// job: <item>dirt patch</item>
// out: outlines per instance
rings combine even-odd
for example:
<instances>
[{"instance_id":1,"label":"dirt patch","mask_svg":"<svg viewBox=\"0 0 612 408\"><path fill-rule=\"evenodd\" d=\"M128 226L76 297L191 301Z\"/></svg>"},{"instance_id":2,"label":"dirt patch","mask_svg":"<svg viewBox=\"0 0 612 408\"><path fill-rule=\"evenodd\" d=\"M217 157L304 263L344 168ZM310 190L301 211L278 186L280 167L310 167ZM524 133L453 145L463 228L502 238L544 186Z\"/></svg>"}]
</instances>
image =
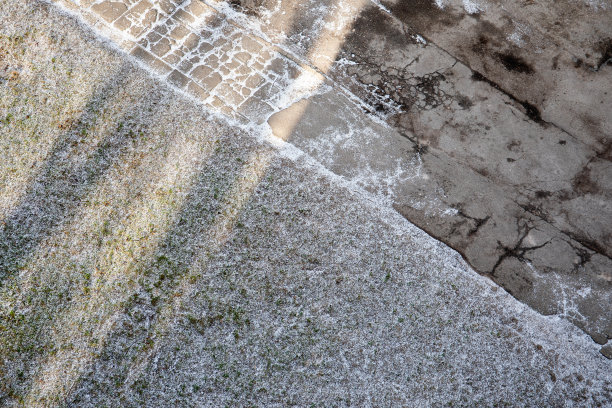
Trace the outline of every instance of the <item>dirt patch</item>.
<instances>
[{"instance_id":1,"label":"dirt patch","mask_svg":"<svg viewBox=\"0 0 612 408\"><path fill-rule=\"evenodd\" d=\"M591 172L589 167L585 166L582 171L575 176L572 182L573 189L577 192L581 194L596 194L601 191L599 186L592 180L590 174Z\"/></svg>"}]
</instances>

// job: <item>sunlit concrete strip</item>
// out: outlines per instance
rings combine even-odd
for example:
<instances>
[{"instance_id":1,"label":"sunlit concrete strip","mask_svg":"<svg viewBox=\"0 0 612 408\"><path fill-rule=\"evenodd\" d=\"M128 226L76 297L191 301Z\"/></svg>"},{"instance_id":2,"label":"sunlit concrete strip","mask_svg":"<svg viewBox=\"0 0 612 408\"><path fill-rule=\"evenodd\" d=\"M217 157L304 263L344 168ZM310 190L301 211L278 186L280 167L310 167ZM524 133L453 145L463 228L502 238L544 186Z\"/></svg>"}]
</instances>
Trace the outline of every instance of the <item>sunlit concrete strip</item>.
<instances>
[{"instance_id":1,"label":"sunlit concrete strip","mask_svg":"<svg viewBox=\"0 0 612 408\"><path fill-rule=\"evenodd\" d=\"M97 255L96 269L91 277L91 285L88 292L75 294L71 303L75 306L62 315L53 326L53 344L69 344L81 337L84 331L91 330L91 339L95 339L96 344L82 344L72 348L61 349L44 362L25 400L27 406L36 406L42 401L63 400L71 391L82 373L95 359L106 344L106 339L121 315L115 310L137 289L139 276L142 272L140 265L150 259L163 238L173 223L177 208L180 208L186 196L183 192L189 190L194 178L198 174L199 164L213 152L216 140L199 141L182 137L181 132L177 132L176 140L167 141L168 150L163 162L152 161L153 168L134 167L125 172L122 185L102 184L92 196L102 198L109 195L124 196L121 190L129 188L128 184L152 182L146 187L146 192L131 203L123 218L124 223L116 228L121 230L123 237L116 239L117 245L112 247L104 246L106 250ZM78 216L74 229L85 236L93 235L116 208L109 206L100 214L98 208L84 208ZM148 133L159 133L162 129L150 129ZM92 322L97 322L90 330L86 327ZM121 162L130 162L131 158L127 157ZM27 289L27 280L24 285Z\"/></svg>"},{"instance_id":2,"label":"sunlit concrete strip","mask_svg":"<svg viewBox=\"0 0 612 408\"><path fill-rule=\"evenodd\" d=\"M368 4L368 0L349 1L345 0L336 0L334 5L330 8L333 12L326 18L326 22L314 45L309 51L307 60L312 62L317 69L324 74L317 78L319 87L325 79L324 75L329 71L342 47L346 37L350 32L354 20L360 13L362 8ZM302 99L272 116L268 122L275 136L287 141L310 105L310 100ZM298 86L303 79L304 73L293 83Z\"/></svg>"},{"instance_id":3,"label":"sunlit concrete strip","mask_svg":"<svg viewBox=\"0 0 612 408\"><path fill-rule=\"evenodd\" d=\"M309 51L308 58L318 69L325 73L329 71L344 43L345 39L349 34L353 25L354 20L360 15L362 9L369 4L369 0L335 0L334 4L331 8L333 14L326 18L324 27L319 35L315 44Z\"/></svg>"}]
</instances>

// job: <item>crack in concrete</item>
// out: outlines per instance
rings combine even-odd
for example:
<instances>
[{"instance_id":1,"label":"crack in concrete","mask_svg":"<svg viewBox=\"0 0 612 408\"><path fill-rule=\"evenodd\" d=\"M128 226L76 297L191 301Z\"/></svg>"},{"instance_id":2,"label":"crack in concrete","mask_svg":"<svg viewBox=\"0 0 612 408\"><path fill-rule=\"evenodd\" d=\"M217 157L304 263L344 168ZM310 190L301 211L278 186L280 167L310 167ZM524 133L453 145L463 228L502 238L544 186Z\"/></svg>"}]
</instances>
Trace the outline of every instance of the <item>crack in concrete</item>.
<instances>
[{"instance_id":1,"label":"crack in concrete","mask_svg":"<svg viewBox=\"0 0 612 408\"><path fill-rule=\"evenodd\" d=\"M604 248L598 243L591 239L583 237L575 233L556 227L548 218L541 208L530 204L522 204L516 201L513 201L526 212L536 217L550 226L560 233L568 237L594 253L598 254L612 260L612 257L606 253ZM575 249L577 248L573 245L569 244ZM578 251L577 249L577 254L582 257Z\"/></svg>"},{"instance_id":2,"label":"crack in concrete","mask_svg":"<svg viewBox=\"0 0 612 408\"><path fill-rule=\"evenodd\" d=\"M522 246L524 241L532 230L536 230L536 227L531 227L526 223L521 227L519 225L519 230L523 229L522 235L514 247L509 247L505 246L498 240L498 248L505 250L498 259L496 263L493 267L490 273L491 276L495 276L495 272L502 262L508 258L514 258L522 262L525 262L525 256L528 252L541 249L553 241L549 240L540 245L528 246Z\"/></svg>"},{"instance_id":3,"label":"crack in concrete","mask_svg":"<svg viewBox=\"0 0 612 408\"><path fill-rule=\"evenodd\" d=\"M598 243L591 239L584 237L572 232L568 231L561 230L561 232L568 236L572 239L595 253L612 260L612 256L608 255L603 247Z\"/></svg>"},{"instance_id":4,"label":"crack in concrete","mask_svg":"<svg viewBox=\"0 0 612 408\"><path fill-rule=\"evenodd\" d=\"M543 126L549 125L554 127L582 144L586 145L586 143L556 123L547 121L542 118L540 110L534 105L517 97L493 81L487 78L482 74L476 70L468 63L439 45L424 34L416 33L421 37L426 40L428 44L432 44L457 62L459 62L469 69L473 75L473 79L485 82L523 107L527 116L535 122ZM403 21L391 13L388 13L389 16L403 27L407 25ZM611 54L607 61L600 64L600 67L604 65L609 61L612 60L612 54ZM612 42L610 45L610 52L612 53Z\"/></svg>"}]
</instances>

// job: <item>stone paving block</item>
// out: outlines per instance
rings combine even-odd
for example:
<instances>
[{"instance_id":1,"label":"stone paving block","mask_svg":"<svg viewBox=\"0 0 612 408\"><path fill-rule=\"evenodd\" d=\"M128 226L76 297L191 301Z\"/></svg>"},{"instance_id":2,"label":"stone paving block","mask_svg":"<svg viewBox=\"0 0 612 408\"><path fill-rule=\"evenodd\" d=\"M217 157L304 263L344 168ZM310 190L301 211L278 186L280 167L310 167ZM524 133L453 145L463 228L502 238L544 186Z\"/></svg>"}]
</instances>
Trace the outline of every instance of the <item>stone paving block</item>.
<instances>
[{"instance_id":1,"label":"stone paving block","mask_svg":"<svg viewBox=\"0 0 612 408\"><path fill-rule=\"evenodd\" d=\"M168 79L171 83L179 88L185 88L191 80L186 76L177 70L174 70L169 74Z\"/></svg>"},{"instance_id":2,"label":"stone paving block","mask_svg":"<svg viewBox=\"0 0 612 408\"><path fill-rule=\"evenodd\" d=\"M184 9L196 18L201 16L207 13L215 13L216 11L209 6L205 4L199 0L193 0L187 5L186 5Z\"/></svg>"},{"instance_id":3,"label":"stone paving block","mask_svg":"<svg viewBox=\"0 0 612 408\"><path fill-rule=\"evenodd\" d=\"M200 81L206 78L212 74L214 72L212 68L206 65L199 65L193 69L190 73L190 76L196 80L196 81Z\"/></svg>"},{"instance_id":4,"label":"stone paving block","mask_svg":"<svg viewBox=\"0 0 612 408\"><path fill-rule=\"evenodd\" d=\"M241 83L233 78L229 79L226 79L225 81L228 85L231 90L237 93L241 93L242 85Z\"/></svg>"},{"instance_id":5,"label":"stone paving block","mask_svg":"<svg viewBox=\"0 0 612 408\"><path fill-rule=\"evenodd\" d=\"M252 57L250 53L243 51L239 52L235 55L235 58L245 64L249 62Z\"/></svg>"},{"instance_id":6,"label":"stone paving block","mask_svg":"<svg viewBox=\"0 0 612 408\"><path fill-rule=\"evenodd\" d=\"M258 41L254 39L249 36L244 36L242 39L242 48L246 50L248 52L252 54L257 54L262 50L263 46L264 45L258 42Z\"/></svg>"},{"instance_id":7,"label":"stone paving block","mask_svg":"<svg viewBox=\"0 0 612 408\"><path fill-rule=\"evenodd\" d=\"M169 73L172 69L165 63L144 49L140 46L137 46L129 53L144 62L155 71L161 74L165 74Z\"/></svg>"},{"instance_id":8,"label":"stone paving block","mask_svg":"<svg viewBox=\"0 0 612 408\"><path fill-rule=\"evenodd\" d=\"M203 101L207 99L210 95L206 90L192 80L189 80L188 84L187 85L187 91L193 96Z\"/></svg>"},{"instance_id":9,"label":"stone paving block","mask_svg":"<svg viewBox=\"0 0 612 408\"><path fill-rule=\"evenodd\" d=\"M234 117L235 113L235 111L226 104L219 98L215 96L212 101L211 104L216 110L224 114L229 116Z\"/></svg>"},{"instance_id":10,"label":"stone paving block","mask_svg":"<svg viewBox=\"0 0 612 408\"><path fill-rule=\"evenodd\" d=\"M206 90L209 91L216 87L223 80L220 74L209 67L204 65L200 65L191 72L190 77L194 80Z\"/></svg>"},{"instance_id":11,"label":"stone paving block","mask_svg":"<svg viewBox=\"0 0 612 408\"><path fill-rule=\"evenodd\" d=\"M172 66L176 66L180 62L182 57L175 52L165 55L162 59L163 61Z\"/></svg>"},{"instance_id":12,"label":"stone paving block","mask_svg":"<svg viewBox=\"0 0 612 408\"><path fill-rule=\"evenodd\" d=\"M235 71L237 75L241 76L246 77L250 76L253 72L254 70L250 67L246 65L240 65Z\"/></svg>"},{"instance_id":13,"label":"stone paving block","mask_svg":"<svg viewBox=\"0 0 612 408\"><path fill-rule=\"evenodd\" d=\"M199 56L195 56L190 58L182 60L179 66L180 71L184 73L189 73L193 68L196 65L200 62L200 58Z\"/></svg>"},{"instance_id":14,"label":"stone paving block","mask_svg":"<svg viewBox=\"0 0 612 408\"><path fill-rule=\"evenodd\" d=\"M232 71L236 70L242 65L240 60L235 59L233 59L228 62L224 64L230 71Z\"/></svg>"},{"instance_id":15,"label":"stone paving block","mask_svg":"<svg viewBox=\"0 0 612 408\"><path fill-rule=\"evenodd\" d=\"M150 49L156 56L161 57L167 54L171 49L171 44L169 39L167 38L162 38L156 43L150 46Z\"/></svg>"},{"instance_id":16,"label":"stone paving block","mask_svg":"<svg viewBox=\"0 0 612 408\"><path fill-rule=\"evenodd\" d=\"M299 76L300 72L300 68L283 57L278 57L267 63L269 64L265 67L266 71L272 72L278 75L278 76L293 80Z\"/></svg>"},{"instance_id":17,"label":"stone paving block","mask_svg":"<svg viewBox=\"0 0 612 408\"><path fill-rule=\"evenodd\" d=\"M194 16L182 9L178 9L173 15L173 19L174 18L188 25L195 22L196 21Z\"/></svg>"},{"instance_id":18,"label":"stone paving block","mask_svg":"<svg viewBox=\"0 0 612 408\"><path fill-rule=\"evenodd\" d=\"M261 100L266 101L271 101L280 95L282 91L279 87L272 83L268 82L260 87L252 96Z\"/></svg>"},{"instance_id":19,"label":"stone paving block","mask_svg":"<svg viewBox=\"0 0 612 408\"><path fill-rule=\"evenodd\" d=\"M263 64L265 64L271 59L279 54L273 50L264 48L264 49L257 53L256 56L257 54L256 60Z\"/></svg>"},{"instance_id":20,"label":"stone paving block","mask_svg":"<svg viewBox=\"0 0 612 408\"><path fill-rule=\"evenodd\" d=\"M261 72L265 66L264 63L257 61L251 61L250 65L249 65L253 70Z\"/></svg>"},{"instance_id":21,"label":"stone paving block","mask_svg":"<svg viewBox=\"0 0 612 408\"><path fill-rule=\"evenodd\" d=\"M223 96L224 103L225 102L228 106L233 107L237 107L242 103L244 102L245 98L239 93L232 89L228 91Z\"/></svg>"},{"instance_id":22,"label":"stone paving block","mask_svg":"<svg viewBox=\"0 0 612 408\"><path fill-rule=\"evenodd\" d=\"M214 73L207 77L202 79L199 81L200 85L204 87L205 89L210 91L216 87L222 81L222 77L216 72L214 72Z\"/></svg>"},{"instance_id":23,"label":"stone paving block","mask_svg":"<svg viewBox=\"0 0 612 408\"><path fill-rule=\"evenodd\" d=\"M257 124L261 124L266 122L271 114L275 112L275 108L266 102L256 97L250 97L239 106L237 110L243 115L249 119Z\"/></svg>"},{"instance_id":24,"label":"stone paving block","mask_svg":"<svg viewBox=\"0 0 612 408\"><path fill-rule=\"evenodd\" d=\"M246 98L254 91L250 88L246 87L242 87L242 89L240 91L241 95L245 98Z\"/></svg>"},{"instance_id":25,"label":"stone paving block","mask_svg":"<svg viewBox=\"0 0 612 408\"><path fill-rule=\"evenodd\" d=\"M103 1L92 6L91 9L103 18L107 22L111 23L117 19L126 12L127 12L128 8L123 2L111 1Z\"/></svg>"},{"instance_id":26,"label":"stone paving block","mask_svg":"<svg viewBox=\"0 0 612 408\"><path fill-rule=\"evenodd\" d=\"M215 13L209 17L207 20L207 26L210 30L214 30L215 31L223 26L227 23L224 17L224 16L219 13Z\"/></svg>"},{"instance_id":27,"label":"stone paving block","mask_svg":"<svg viewBox=\"0 0 612 408\"><path fill-rule=\"evenodd\" d=\"M156 0L156 3L159 8L165 13L169 15L170 14L176 10L178 4L180 4L180 1L164 0Z\"/></svg>"},{"instance_id":28,"label":"stone paving block","mask_svg":"<svg viewBox=\"0 0 612 408\"><path fill-rule=\"evenodd\" d=\"M240 91L244 85L245 82L248 78L248 76L244 75L238 75L234 77L233 80L235 84L235 89L238 91Z\"/></svg>"},{"instance_id":29,"label":"stone paving block","mask_svg":"<svg viewBox=\"0 0 612 408\"><path fill-rule=\"evenodd\" d=\"M113 26L122 31L126 31L132 26L132 22L124 15L123 15L113 23Z\"/></svg>"},{"instance_id":30,"label":"stone paving block","mask_svg":"<svg viewBox=\"0 0 612 408\"><path fill-rule=\"evenodd\" d=\"M231 56L233 49L233 43L231 39L220 38L213 43L214 48L217 50L217 54L225 56L228 61L231 60Z\"/></svg>"},{"instance_id":31,"label":"stone paving block","mask_svg":"<svg viewBox=\"0 0 612 408\"><path fill-rule=\"evenodd\" d=\"M187 52L192 50L196 48L200 42L201 41L200 37L196 34L194 33L190 33L183 43L181 48L185 50Z\"/></svg>"},{"instance_id":32,"label":"stone paving block","mask_svg":"<svg viewBox=\"0 0 612 408\"><path fill-rule=\"evenodd\" d=\"M245 86L250 87L248 88L254 89L264 82L264 78L259 74L258 73L254 73L248 77L245 81Z\"/></svg>"},{"instance_id":33,"label":"stone paving block","mask_svg":"<svg viewBox=\"0 0 612 408\"><path fill-rule=\"evenodd\" d=\"M129 9L129 14L133 16L137 16L145 14L145 13L153 7L153 4L148 0L141 0Z\"/></svg>"},{"instance_id":34,"label":"stone paving block","mask_svg":"<svg viewBox=\"0 0 612 408\"><path fill-rule=\"evenodd\" d=\"M220 65L219 63L219 59L216 55L212 54L206 56L204 61L206 65L212 68L212 69L216 69Z\"/></svg>"},{"instance_id":35,"label":"stone paving block","mask_svg":"<svg viewBox=\"0 0 612 408\"><path fill-rule=\"evenodd\" d=\"M170 30L171 25L170 22L171 20L168 19L162 24L157 25L153 30L155 32L161 35L168 35L168 33Z\"/></svg>"},{"instance_id":36,"label":"stone paving block","mask_svg":"<svg viewBox=\"0 0 612 408\"><path fill-rule=\"evenodd\" d=\"M163 38L161 34L157 32L153 31L150 31L146 36L146 37L141 38L138 42L138 44L144 48L149 48L150 44L154 44Z\"/></svg>"},{"instance_id":37,"label":"stone paving block","mask_svg":"<svg viewBox=\"0 0 612 408\"><path fill-rule=\"evenodd\" d=\"M152 8L147 10L143 16L136 16L133 18L138 18L140 22L139 24L134 24L130 30L130 34L137 38L140 35L144 32L150 29L158 20L159 16L157 10Z\"/></svg>"},{"instance_id":38,"label":"stone paving block","mask_svg":"<svg viewBox=\"0 0 612 408\"><path fill-rule=\"evenodd\" d=\"M225 21L223 21L224 25L221 29L221 33L223 36L222 38L234 40L242 36L241 32L234 25L230 24Z\"/></svg>"},{"instance_id":39,"label":"stone paving block","mask_svg":"<svg viewBox=\"0 0 612 408\"><path fill-rule=\"evenodd\" d=\"M221 65L223 66L218 67L218 71L224 76L228 76L231 74L231 70L227 67L225 65Z\"/></svg>"},{"instance_id":40,"label":"stone paving block","mask_svg":"<svg viewBox=\"0 0 612 408\"><path fill-rule=\"evenodd\" d=\"M198 49L200 53L205 54L214 49L213 45L207 42L201 42Z\"/></svg>"},{"instance_id":41,"label":"stone paving block","mask_svg":"<svg viewBox=\"0 0 612 408\"><path fill-rule=\"evenodd\" d=\"M207 28L203 28L205 29L200 30L198 34L202 39L206 40L210 40L213 36L213 32Z\"/></svg>"},{"instance_id":42,"label":"stone paving block","mask_svg":"<svg viewBox=\"0 0 612 408\"><path fill-rule=\"evenodd\" d=\"M191 33L190 30L183 25L179 23L177 23L177 25L173 28L172 29L169 35L172 39L177 41L181 40Z\"/></svg>"}]
</instances>

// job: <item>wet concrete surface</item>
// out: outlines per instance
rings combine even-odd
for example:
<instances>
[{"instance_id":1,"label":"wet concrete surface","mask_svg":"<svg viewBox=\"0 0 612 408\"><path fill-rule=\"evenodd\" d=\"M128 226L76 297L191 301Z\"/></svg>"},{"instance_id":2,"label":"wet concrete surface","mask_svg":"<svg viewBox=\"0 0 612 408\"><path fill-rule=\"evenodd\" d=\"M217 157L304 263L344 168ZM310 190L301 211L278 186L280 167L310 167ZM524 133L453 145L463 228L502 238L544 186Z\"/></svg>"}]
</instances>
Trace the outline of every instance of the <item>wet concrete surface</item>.
<instances>
[{"instance_id":1,"label":"wet concrete surface","mask_svg":"<svg viewBox=\"0 0 612 408\"><path fill-rule=\"evenodd\" d=\"M604 1L544 2L309 0L194 1L124 2L63 0L62 1L174 84L239 121L268 124L276 135L296 145L335 173L389 200L389 204L413 223L460 252L475 270L489 277L539 312L564 316L588 333L597 343L605 345L612 336L612 124L612 68L610 50L612 3Z\"/></svg>"}]
</instances>

